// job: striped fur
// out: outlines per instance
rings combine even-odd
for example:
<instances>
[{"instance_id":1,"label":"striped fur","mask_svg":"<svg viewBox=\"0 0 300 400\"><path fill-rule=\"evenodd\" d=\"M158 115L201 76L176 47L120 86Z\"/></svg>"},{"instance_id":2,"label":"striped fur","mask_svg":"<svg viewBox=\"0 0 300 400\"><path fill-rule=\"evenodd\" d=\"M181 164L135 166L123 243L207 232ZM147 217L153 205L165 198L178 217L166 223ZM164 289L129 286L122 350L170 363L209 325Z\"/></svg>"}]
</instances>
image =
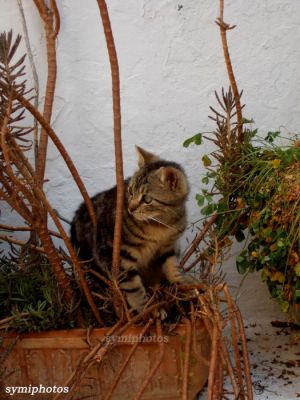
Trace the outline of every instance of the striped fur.
<instances>
[{"instance_id":1,"label":"striped fur","mask_svg":"<svg viewBox=\"0 0 300 400\"><path fill-rule=\"evenodd\" d=\"M171 282L180 282L184 280L178 269L175 254L175 245L177 240L184 231L186 226L186 215L185 204L188 193L188 184L184 171L179 164L163 160L137 146L139 168L133 176L125 181L126 194L123 215L120 279L120 287L126 295L129 304L135 311L140 311L147 301L147 293L145 288L155 285L165 278ZM111 268L113 238L116 200L116 187L95 195L92 199L96 212L98 221L96 239L92 234L91 222L85 205L83 203L76 212L71 227L71 240L73 245L77 250L81 259L90 261L94 268L99 268L104 273Z\"/></svg>"}]
</instances>

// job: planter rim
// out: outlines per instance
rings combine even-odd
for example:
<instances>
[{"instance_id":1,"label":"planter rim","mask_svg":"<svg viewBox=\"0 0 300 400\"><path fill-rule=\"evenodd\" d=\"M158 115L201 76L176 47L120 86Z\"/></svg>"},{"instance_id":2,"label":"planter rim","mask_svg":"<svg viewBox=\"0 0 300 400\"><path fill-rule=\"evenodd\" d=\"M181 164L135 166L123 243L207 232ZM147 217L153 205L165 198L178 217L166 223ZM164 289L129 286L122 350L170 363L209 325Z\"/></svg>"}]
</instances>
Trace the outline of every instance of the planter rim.
<instances>
[{"instance_id":1,"label":"planter rim","mask_svg":"<svg viewBox=\"0 0 300 400\"><path fill-rule=\"evenodd\" d=\"M79 338L86 337L87 333L87 328L73 328L71 329L67 329L49 330L38 332L30 332L20 333L16 331L8 331L2 330L5 334L5 339L13 339L18 337L20 339L42 338L57 337L61 336L66 337L77 337ZM163 329L164 335L170 336L174 336L185 333L186 327L184 323L175 324L175 323L169 324L162 324L162 328L167 327L175 327L170 334ZM104 336L111 327L103 327L101 328L95 328L90 331L89 336L93 338L94 337L99 337ZM124 332L123 332L121 336L125 336L129 334L139 333L144 327L144 325L132 325ZM202 319L197 319L195 323L197 330L201 327L205 329L204 324ZM151 326L150 331L152 332L155 328ZM0 329L0 337L2 331Z\"/></svg>"}]
</instances>

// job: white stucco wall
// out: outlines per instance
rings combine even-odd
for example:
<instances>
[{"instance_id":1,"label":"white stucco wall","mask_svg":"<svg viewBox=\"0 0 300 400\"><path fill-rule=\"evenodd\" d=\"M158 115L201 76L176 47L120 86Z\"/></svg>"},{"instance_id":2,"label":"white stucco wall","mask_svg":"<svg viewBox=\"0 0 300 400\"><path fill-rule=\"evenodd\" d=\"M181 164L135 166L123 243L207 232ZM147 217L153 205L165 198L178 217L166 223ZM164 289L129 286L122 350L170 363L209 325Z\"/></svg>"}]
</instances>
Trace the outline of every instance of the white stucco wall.
<instances>
[{"instance_id":1,"label":"white stucco wall","mask_svg":"<svg viewBox=\"0 0 300 400\"><path fill-rule=\"evenodd\" d=\"M183 164L189 177L192 188L189 205L189 218L191 222L199 218L199 212L193 197L199 188L202 171L201 155L209 151L207 146L184 149L181 143L188 137L200 131L211 130L212 124L207 117L210 105L215 105L214 90L229 86L220 43L219 31L214 21L218 14L218 0L107 0L119 58L121 81L124 164L125 176L131 175L135 167L134 143L167 158L177 160ZM57 44L58 74L53 117L53 127L70 153L91 195L114 184L114 165L112 131L111 84L107 53L100 21L98 8L95 0L57 0L61 18L61 29ZM293 0L227 0L225 4L225 22L238 25L236 29L228 33L230 50L239 88L244 90L243 101L247 104L243 115L254 119L262 133L284 127L284 132L300 130L300 2ZM81 198L56 150L50 144L46 176L48 180L45 186L52 204L66 217L70 219ZM42 93L46 77L46 60L44 32L32 0L23 0L32 45ZM16 0L0 0L0 21L1 31L13 28L15 34L23 32ZM8 223L11 219L7 208L2 208L1 220ZM28 80L31 81L31 72L28 67Z\"/></svg>"}]
</instances>

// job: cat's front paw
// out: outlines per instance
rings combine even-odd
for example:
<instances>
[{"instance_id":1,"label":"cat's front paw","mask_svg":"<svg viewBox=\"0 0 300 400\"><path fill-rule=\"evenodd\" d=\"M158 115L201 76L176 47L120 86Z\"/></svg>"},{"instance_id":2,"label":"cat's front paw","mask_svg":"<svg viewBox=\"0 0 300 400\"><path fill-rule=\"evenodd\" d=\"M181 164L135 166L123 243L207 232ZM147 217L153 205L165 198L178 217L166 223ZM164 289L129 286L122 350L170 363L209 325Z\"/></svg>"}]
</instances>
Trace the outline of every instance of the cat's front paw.
<instances>
[{"instance_id":1,"label":"cat's front paw","mask_svg":"<svg viewBox=\"0 0 300 400\"><path fill-rule=\"evenodd\" d=\"M177 283L190 286L192 287L186 291L185 292L187 296L188 294L189 299L196 298L199 296L199 292L197 288L193 287L194 286L200 283L201 282L192 275L188 274L181 274L181 281Z\"/></svg>"},{"instance_id":2,"label":"cat's front paw","mask_svg":"<svg viewBox=\"0 0 300 400\"><path fill-rule=\"evenodd\" d=\"M179 284L190 285L195 285L199 283L199 280L194 277L193 275L186 273L181 273L180 278L178 281Z\"/></svg>"},{"instance_id":3,"label":"cat's front paw","mask_svg":"<svg viewBox=\"0 0 300 400\"><path fill-rule=\"evenodd\" d=\"M167 317L168 316L167 312L164 308L160 308L159 310L154 311L154 318L157 319L161 319L159 320L164 321Z\"/></svg>"},{"instance_id":4,"label":"cat's front paw","mask_svg":"<svg viewBox=\"0 0 300 400\"><path fill-rule=\"evenodd\" d=\"M130 307L130 311L132 311L138 313L142 313L146 306L149 300L149 296L146 294L145 294L141 297L137 298L133 296L128 296L127 294L127 300Z\"/></svg>"}]
</instances>

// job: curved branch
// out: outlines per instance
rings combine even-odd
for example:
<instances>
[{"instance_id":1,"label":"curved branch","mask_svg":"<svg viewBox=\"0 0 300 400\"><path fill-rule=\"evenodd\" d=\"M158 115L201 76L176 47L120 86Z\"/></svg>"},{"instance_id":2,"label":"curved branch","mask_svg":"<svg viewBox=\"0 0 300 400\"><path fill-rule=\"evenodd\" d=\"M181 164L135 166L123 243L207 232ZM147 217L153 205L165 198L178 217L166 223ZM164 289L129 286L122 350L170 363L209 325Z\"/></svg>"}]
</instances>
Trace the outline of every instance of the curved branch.
<instances>
[{"instance_id":1,"label":"curved branch","mask_svg":"<svg viewBox=\"0 0 300 400\"><path fill-rule=\"evenodd\" d=\"M48 60L48 73L44 105L43 115L46 121L50 124L52 112L57 73L56 50L56 30L53 29L53 13L46 5L43 0L34 0L35 4L44 23L44 27L46 34L47 60ZM42 187L45 173L47 148L48 144L48 136L46 131L42 128L39 142L37 166L37 181L40 187ZM58 10L54 6L54 10L56 17L56 24L57 22L57 18ZM54 5L52 1L52 6Z\"/></svg>"},{"instance_id":2,"label":"curved branch","mask_svg":"<svg viewBox=\"0 0 300 400\"><path fill-rule=\"evenodd\" d=\"M189 377L190 359L191 351L192 335L192 331L191 322L188 318L184 320L186 327L186 337L185 341L184 360L183 376L182 387L182 400L188 400L188 381Z\"/></svg>"},{"instance_id":3,"label":"curved branch","mask_svg":"<svg viewBox=\"0 0 300 400\"><path fill-rule=\"evenodd\" d=\"M238 139L239 143L242 143L244 138L243 135L243 124L242 109L240 99L240 93L239 93L236 81L234 74L230 56L228 47L227 38L227 30L235 29L235 26L231 26L225 23L223 19L224 11L224 0L220 0L220 15L216 22L220 29L220 32L223 50L225 62L230 83L234 95L237 114L237 125Z\"/></svg>"},{"instance_id":4,"label":"curved branch","mask_svg":"<svg viewBox=\"0 0 300 400\"><path fill-rule=\"evenodd\" d=\"M108 393L107 394L105 398L105 400L110 400L115 389L122 376L122 375L128 364L133 355L133 354L139 345L139 341L137 341L131 348L126 358L117 372L114 378ZM140 334L140 337L143 337L146 333L152 324L153 323L152 319L149 319L146 324L143 328Z\"/></svg>"},{"instance_id":5,"label":"curved branch","mask_svg":"<svg viewBox=\"0 0 300 400\"><path fill-rule=\"evenodd\" d=\"M36 189L40 197L43 202L46 209L49 213L59 232L67 248L73 265L78 275L80 285L85 295L89 305L97 321L101 325L103 325L103 322L101 318L98 310L95 304L89 288L85 279L84 274L81 267L74 250L66 233L57 215L50 205L46 197L43 192L40 188L36 186ZM46 246L41 235L41 230L37 228L40 237L44 245L46 251ZM42 226L42 234L44 234ZM48 229L47 232L49 234Z\"/></svg>"},{"instance_id":6,"label":"curved branch","mask_svg":"<svg viewBox=\"0 0 300 400\"><path fill-rule=\"evenodd\" d=\"M0 229L2 229L8 231L16 231L29 232L33 230L33 228L29 226L11 226L4 224L0 224ZM49 229L49 233L53 236L60 238L61 238L60 234L54 231L50 230ZM25 242L24 243L25 245Z\"/></svg>"},{"instance_id":7,"label":"curved branch","mask_svg":"<svg viewBox=\"0 0 300 400\"><path fill-rule=\"evenodd\" d=\"M13 237L6 235L0 234L0 240L5 241L9 243L17 245L22 247L23 246L27 244L27 242L20 240L16 239ZM28 246L36 251L40 252L45 253L45 252L44 248L40 247L31 244Z\"/></svg>"},{"instance_id":8,"label":"curved branch","mask_svg":"<svg viewBox=\"0 0 300 400\"><path fill-rule=\"evenodd\" d=\"M209 229L214 223L218 217L218 214L213 214L211 218L207 221L203 228L197 235L182 258L181 263L180 261L180 266L183 267L187 261L194 253L197 249L199 245L204 238Z\"/></svg>"},{"instance_id":9,"label":"curved branch","mask_svg":"<svg viewBox=\"0 0 300 400\"><path fill-rule=\"evenodd\" d=\"M153 376L159 367L162 361L164 354L164 342L162 341L158 341L159 345L159 353L155 363L154 364L145 379L143 383L138 392L134 398L134 400L140 400L144 392L151 380ZM161 323L160 319L156 319L156 335L157 337L162 336L162 332Z\"/></svg>"},{"instance_id":10,"label":"curved branch","mask_svg":"<svg viewBox=\"0 0 300 400\"><path fill-rule=\"evenodd\" d=\"M51 8L55 18L55 25L53 35L55 39L58 35L60 28L60 17L57 5L55 0L50 0Z\"/></svg>"},{"instance_id":11,"label":"curved branch","mask_svg":"<svg viewBox=\"0 0 300 400\"><path fill-rule=\"evenodd\" d=\"M96 227L97 223L96 215L94 209L93 204L82 181L74 164L57 135L41 114L31 104L27 99L15 91L14 90L13 95L18 101L23 104L26 109L34 116L43 127L57 148L65 162L82 196L85 203L94 228Z\"/></svg>"},{"instance_id":12,"label":"curved branch","mask_svg":"<svg viewBox=\"0 0 300 400\"><path fill-rule=\"evenodd\" d=\"M35 93L34 104L35 108L38 108L39 94L39 80L36 68L32 51L29 37L27 25L24 11L22 3L22 0L17 0L20 12L23 29L25 42L28 56L33 77L34 87ZM34 151L35 163L35 167L37 167L38 147L38 125L35 119L34 126Z\"/></svg>"},{"instance_id":13,"label":"curved branch","mask_svg":"<svg viewBox=\"0 0 300 400\"><path fill-rule=\"evenodd\" d=\"M105 0L97 0L99 8L103 26L109 57L111 69L112 83L113 110L114 120L114 133L115 155L117 189L116 215L115 218L112 266L113 277L117 278L118 276L120 260L121 236L124 198L124 182L123 169L122 150L121 127L121 114L120 91L119 68L117 55L107 7Z\"/></svg>"}]
</instances>

